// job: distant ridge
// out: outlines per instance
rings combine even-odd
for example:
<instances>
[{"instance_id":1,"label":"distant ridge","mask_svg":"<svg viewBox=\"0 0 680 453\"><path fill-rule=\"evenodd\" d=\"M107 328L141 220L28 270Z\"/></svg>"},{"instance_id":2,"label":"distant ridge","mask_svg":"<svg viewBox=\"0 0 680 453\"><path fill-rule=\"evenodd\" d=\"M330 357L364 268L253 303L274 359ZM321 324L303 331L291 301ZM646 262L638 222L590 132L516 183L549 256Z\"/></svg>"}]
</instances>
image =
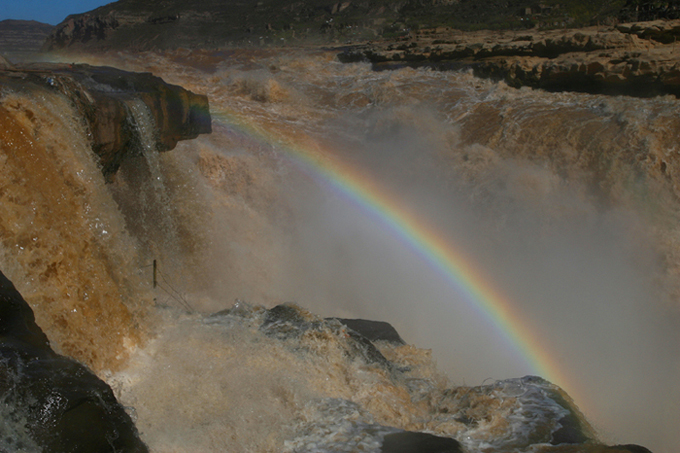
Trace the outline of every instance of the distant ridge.
<instances>
[{"instance_id":1,"label":"distant ridge","mask_svg":"<svg viewBox=\"0 0 680 453\"><path fill-rule=\"evenodd\" d=\"M538 3L533 0L504 1L500 0L236 0L228 2L221 0L167 0L160 2L153 0L121 0L82 14L72 15L57 26L45 44L44 50L75 49L103 50L111 49L149 50L179 48L222 48L236 45L265 46L320 44L350 44L378 38L396 38L412 31L442 27L468 31L481 29L572 28L602 24L612 25L620 21L635 20L641 16L661 17L680 13L680 0L663 1L665 8L651 7L660 3L646 0L548 0Z\"/></svg>"},{"instance_id":2,"label":"distant ridge","mask_svg":"<svg viewBox=\"0 0 680 453\"><path fill-rule=\"evenodd\" d=\"M45 40L50 34L55 27L52 25L35 21L17 20L8 19L0 22L0 53L7 54L30 52L36 52L40 50Z\"/></svg>"}]
</instances>

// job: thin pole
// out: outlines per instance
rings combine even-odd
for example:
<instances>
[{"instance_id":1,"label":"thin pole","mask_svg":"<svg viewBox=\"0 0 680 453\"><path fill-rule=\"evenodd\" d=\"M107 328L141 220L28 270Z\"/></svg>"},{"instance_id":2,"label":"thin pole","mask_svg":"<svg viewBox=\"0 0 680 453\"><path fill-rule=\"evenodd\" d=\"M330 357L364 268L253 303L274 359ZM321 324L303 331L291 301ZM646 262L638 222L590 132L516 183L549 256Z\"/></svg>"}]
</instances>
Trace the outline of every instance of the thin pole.
<instances>
[{"instance_id":1,"label":"thin pole","mask_svg":"<svg viewBox=\"0 0 680 453\"><path fill-rule=\"evenodd\" d=\"M156 288L157 286L157 262L155 258L153 261L153 288Z\"/></svg>"}]
</instances>

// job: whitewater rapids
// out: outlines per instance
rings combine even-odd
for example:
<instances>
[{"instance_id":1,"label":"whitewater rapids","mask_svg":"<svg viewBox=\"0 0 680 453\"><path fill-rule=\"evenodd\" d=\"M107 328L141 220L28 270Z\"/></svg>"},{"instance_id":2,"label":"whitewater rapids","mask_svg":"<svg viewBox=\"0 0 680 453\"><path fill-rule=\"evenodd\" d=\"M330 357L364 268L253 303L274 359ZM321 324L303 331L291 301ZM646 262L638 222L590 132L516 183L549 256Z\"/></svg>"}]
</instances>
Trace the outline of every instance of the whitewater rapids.
<instances>
[{"instance_id":1,"label":"whitewater rapids","mask_svg":"<svg viewBox=\"0 0 680 453\"><path fill-rule=\"evenodd\" d=\"M159 155L142 150L122 166L113 183L105 183L89 153L85 131L64 99L48 92L35 96L3 92L3 123L23 132L4 139L22 145L32 167L16 153L3 155L0 196L3 206L0 263L35 310L37 320L59 350L85 362L107 380L134 415L143 439L155 451L379 451L381 437L397 429L420 430L455 437L472 452L538 451L547 438L526 439L527 407L544 407L546 421L565 415L546 401L542 382L514 378L536 373L531 348L539 348L559 366L553 380L570 394L604 442L642 444L656 453L673 453L680 445L676 428L680 419L679 306L680 236L676 179L680 166L678 101L671 97L644 99L518 90L462 72L436 72L424 68L374 72L368 64L340 64L331 51L230 51L72 57L88 63L148 72L210 98L214 132ZM426 261L355 200L333 187L333 176L300 164L299 151L314 149L350 166L399 200L400 206L434 226L443 243L453 244L510 304L539 344L526 348L514 343ZM392 323L411 346L380 345L385 357L411 371L404 383L343 355L342 338L322 329L324 339L306 338L293 345L266 336L256 327L263 310L291 300L311 311L307 316L380 319ZM490 394L480 395L480 412L491 414L474 430L441 412L453 388L483 385ZM239 314L216 320L207 315L232 307L238 299ZM151 263L156 259L162 280L152 288ZM137 125L152 129L140 111Z\"/></svg>"}]
</instances>

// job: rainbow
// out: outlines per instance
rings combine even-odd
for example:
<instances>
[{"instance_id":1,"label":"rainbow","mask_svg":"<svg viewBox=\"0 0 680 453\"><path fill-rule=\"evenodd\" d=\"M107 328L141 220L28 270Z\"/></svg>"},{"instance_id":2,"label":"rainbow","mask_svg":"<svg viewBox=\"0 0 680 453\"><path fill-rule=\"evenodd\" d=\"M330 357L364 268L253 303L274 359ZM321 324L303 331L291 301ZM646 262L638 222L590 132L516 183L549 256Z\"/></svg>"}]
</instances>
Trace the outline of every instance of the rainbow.
<instances>
[{"instance_id":1,"label":"rainbow","mask_svg":"<svg viewBox=\"0 0 680 453\"><path fill-rule=\"evenodd\" d=\"M495 289L493 285L474 265L474 261L445 240L443 235L425 221L412 213L393 195L357 167L344 162L307 136L290 139L287 134L277 133L242 119L238 115L225 112L212 112L213 120L219 121L234 131L258 142L274 146L285 153L286 157L308 174L348 198L364 212L378 221L409 247L431 267L437 270L457 292L492 324L504 340L512 344L536 374L563 388L577 401L575 387L560 370L557 362L525 324L518 309L506 298Z\"/></svg>"}]
</instances>

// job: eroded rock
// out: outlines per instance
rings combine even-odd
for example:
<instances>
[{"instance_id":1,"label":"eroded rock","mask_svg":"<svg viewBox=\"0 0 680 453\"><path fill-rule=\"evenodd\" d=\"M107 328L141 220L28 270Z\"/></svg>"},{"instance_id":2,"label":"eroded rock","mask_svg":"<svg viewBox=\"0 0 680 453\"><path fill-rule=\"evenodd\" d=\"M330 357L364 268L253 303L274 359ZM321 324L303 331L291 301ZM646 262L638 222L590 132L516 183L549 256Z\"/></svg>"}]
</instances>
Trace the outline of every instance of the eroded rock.
<instances>
[{"instance_id":1,"label":"eroded rock","mask_svg":"<svg viewBox=\"0 0 680 453\"><path fill-rule=\"evenodd\" d=\"M649 96L671 94L680 97L680 54L676 42L680 32L680 20L629 24L603 28L593 27L575 30L484 31L465 33L453 30L427 31L412 34L397 41L377 41L369 44L346 48L338 57L343 62L371 61L377 70L405 66L430 66L441 69L472 69L477 76L502 80L514 87L528 86L554 91L575 91L595 93Z\"/></svg>"},{"instance_id":2,"label":"eroded rock","mask_svg":"<svg viewBox=\"0 0 680 453\"><path fill-rule=\"evenodd\" d=\"M349 355L359 357L367 363L380 365L391 371L394 367L383 355L368 338L351 328L347 328L343 331L344 323L331 318L326 320L317 317L293 303L286 303L274 307L267 311L260 328L266 335L275 337L280 339L297 338L309 332L330 331L334 335L343 339Z\"/></svg>"},{"instance_id":3,"label":"eroded rock","mask_svg":"<svg viewBox=\"0 0 680 453\"><path fill-rule=\"evenodd\" d=\"M328 319L335 319L344 325L360 334L367 339L371 341L386 341L396 345L405 345L406 343L400 336L394 327L387 322L358 319L330 318Z\"/></svg>"}]
</instances>

